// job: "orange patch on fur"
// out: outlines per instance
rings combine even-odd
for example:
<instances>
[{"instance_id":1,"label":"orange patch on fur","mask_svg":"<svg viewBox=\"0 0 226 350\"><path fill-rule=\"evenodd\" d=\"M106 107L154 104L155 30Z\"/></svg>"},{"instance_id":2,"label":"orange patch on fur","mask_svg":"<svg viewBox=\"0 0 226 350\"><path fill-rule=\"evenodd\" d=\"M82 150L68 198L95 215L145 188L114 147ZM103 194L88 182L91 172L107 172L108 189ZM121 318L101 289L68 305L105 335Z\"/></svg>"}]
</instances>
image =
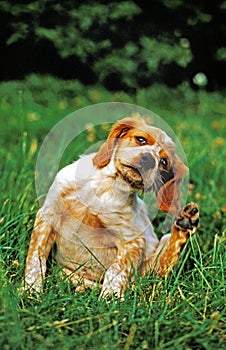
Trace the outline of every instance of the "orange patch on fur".
<instances>
[{"instance_id":1,"label":"orange patch on fur","mask_svg":"<svg viewBox=\"0 0 226 350\"><path fill-rule=\"evenodd\" d=\"M104 228L104 227L102 223L97 214L96 215L91 213L88 211L87 210L83 218L82 223L88 226L98 228Z\"/></svg>"},{"instance_id":2,"label":"orange patch on fur","mask_svg":"<svg viewBox=\"0 0 226 350\"><path fill-rule=\"evenodd\" d=\"M73 188L69 187L65 186L67 187L64 187L60 194L62 198L69 197L75 190Z\"/></svg>"},{"instance_id":3,"label":"orange patch on fur","mask_svg":"<svg viewBox=\"0 0 226 350\"><path fill-rule=\"evenodd\" d=\"M159 154L160 158L168 158L169 157L165 150L161 149L163 150L160 150Z\"/></svg>"},{"instance_id":4,"label":"orange patch on fur","mask_svg":"<svg viewBox=\"0 0 226 350\"><path fill-rule=\"evenodd\" d=\"M150 145L154 145L156 142L155 138L150 135L147 135L147 144Z\"/></svg>"}]
</instances>

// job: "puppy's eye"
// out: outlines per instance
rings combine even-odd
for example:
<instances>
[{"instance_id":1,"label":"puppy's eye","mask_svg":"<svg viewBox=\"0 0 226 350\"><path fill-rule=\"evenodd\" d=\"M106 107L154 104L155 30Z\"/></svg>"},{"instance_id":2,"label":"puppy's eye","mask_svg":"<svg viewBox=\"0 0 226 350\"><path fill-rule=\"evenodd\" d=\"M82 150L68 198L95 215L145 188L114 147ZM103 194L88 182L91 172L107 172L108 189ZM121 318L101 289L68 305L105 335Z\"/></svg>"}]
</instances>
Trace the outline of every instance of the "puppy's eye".
<instances>
[{"instance_id":1,"label":"puppy's eye","mask_svg":"<svg viewBox=\"0 0 226 350\"><path fill-rule=\"evenodd\" d=\"M165 168L167 168L168 164L168 159L166 158L161 158L160 160L160 164Z\"/></svg>"},{"instance_id":2,"label":"puppy's eye","mask_svg":"<svg viewBox=\"0 0 226 350\"><path fill-rule=\"evenodd\" d=\"M147 141L144 137L140 136L136 136L136 139L140 145L144 145L148 142Z\"/></svg>"}]
</instances>

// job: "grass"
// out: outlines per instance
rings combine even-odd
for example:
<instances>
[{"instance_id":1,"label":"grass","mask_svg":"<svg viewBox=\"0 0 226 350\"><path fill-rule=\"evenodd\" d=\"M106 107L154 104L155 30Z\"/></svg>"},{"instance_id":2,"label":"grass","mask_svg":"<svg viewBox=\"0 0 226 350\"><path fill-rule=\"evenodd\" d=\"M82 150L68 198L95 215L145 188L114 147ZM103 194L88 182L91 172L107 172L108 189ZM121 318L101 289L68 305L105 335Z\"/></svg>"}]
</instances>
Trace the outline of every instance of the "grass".
<instances>
[{"instance_id":1,"label":"grass","mask_svg":"<svg viewBox=\"0 0 226 350\"><path fill-rule=\"evenodd\" d=\"M226 102L223 94L217 93L194 92L184 85L174 90L158 85L139 91L134 97L121 92L113 94L98 87L85 87L75 81L62 82L51 77L41 77L33 75L20 82L0 83L1 140L0 151L2 161L0 165L1 172L0 259L0 348L4 350L11 349L60 349L64 350L75 349L154 349L158 350L173 349L183 350L196 349L225 349L225 316L225 235L224 231L225 219L225 176L224 172L225 158L225 126ZM99 289L88 290L82 293L75 293L73 286L59 277L59 268L51 255L44 293L40 296L30 297L21 293L20 289L29 239L38 205L34 184L34 172L37 155L45 136L58 121L72 111L91 104L110 101L119 101L141 105L161 115L175 132L183 145L190 169L190 187L187 201L198 201L201 215L201 226L197 234L188 242L180 265L168 280L162 279L155 276L136 277L135 283L131 284L124 301L109 300L98 300ZM104 135L106 131L99 128L84 133L66 156L65 163L74 159L91 143ZM155 220L155 225L162 219L162 213Z\"/></svg>"}]
</instances>

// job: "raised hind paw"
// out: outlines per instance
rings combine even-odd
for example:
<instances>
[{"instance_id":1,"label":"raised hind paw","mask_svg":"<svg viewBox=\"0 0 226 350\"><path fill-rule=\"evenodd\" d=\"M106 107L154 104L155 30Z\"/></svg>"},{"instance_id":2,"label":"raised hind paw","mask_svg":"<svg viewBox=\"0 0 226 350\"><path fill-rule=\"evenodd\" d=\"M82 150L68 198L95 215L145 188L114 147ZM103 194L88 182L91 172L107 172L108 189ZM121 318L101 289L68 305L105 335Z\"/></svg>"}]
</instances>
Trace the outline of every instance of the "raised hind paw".
<instances>
[{"instance_id":1,"label":"raised hind paw","mask_svg":"<svg viewBox=\"0 0 226 350\"><path fill-rule=\"evenodd\" d=\"M183 209L180 216L177 219L175 223L175 225L183 231L186 232L186 231L191 234L195 233L196 229L199 225L199 211L198 206L196 203L190 202L192 203L187 204Z\"/></svg>"}]
</instances>

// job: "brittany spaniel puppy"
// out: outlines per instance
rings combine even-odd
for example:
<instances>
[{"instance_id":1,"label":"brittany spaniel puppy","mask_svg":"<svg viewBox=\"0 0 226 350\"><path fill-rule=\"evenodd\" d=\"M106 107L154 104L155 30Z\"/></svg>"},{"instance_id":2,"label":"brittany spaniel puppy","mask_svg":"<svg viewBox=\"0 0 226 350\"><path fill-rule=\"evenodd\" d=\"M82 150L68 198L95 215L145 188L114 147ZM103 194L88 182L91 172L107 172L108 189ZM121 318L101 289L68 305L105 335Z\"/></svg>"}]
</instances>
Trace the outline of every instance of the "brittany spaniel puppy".
<instances>
[{"instance_id":1,"label":"brittany spaniel puppy","mask_svg":"<svg viewBox=\"0 0 226 350\"><path fill-rule=\"evenodd\" d=\"M161 276L169 274L175 265L182 249L191 234L195 232L199 219L199 214L197 205L193 203L188 204L181 210L179 202L179 186L188 169L175 153L175 145L165 132L155 127L147 125L142 117L137 114L121 120L113 126L106 141L96 153L83 156L77 161L59 171L49 191L44 204L37 214L26 261L25 282L26 287L41 292L46 271L46 262L52 246L56 244L56 259L67 276L78 288L92 286L98 281L102 283L101 297L114 294L118 297L123 297L129 281L136 270L142 274L155 272ZM172 226L171 234L165 236L159 241L148 218L144 202L138 195L139 190L144 191L152 191L156 193L158 206L162 211L171 213L176 218Z\"/></svg>"}]
</instances>

